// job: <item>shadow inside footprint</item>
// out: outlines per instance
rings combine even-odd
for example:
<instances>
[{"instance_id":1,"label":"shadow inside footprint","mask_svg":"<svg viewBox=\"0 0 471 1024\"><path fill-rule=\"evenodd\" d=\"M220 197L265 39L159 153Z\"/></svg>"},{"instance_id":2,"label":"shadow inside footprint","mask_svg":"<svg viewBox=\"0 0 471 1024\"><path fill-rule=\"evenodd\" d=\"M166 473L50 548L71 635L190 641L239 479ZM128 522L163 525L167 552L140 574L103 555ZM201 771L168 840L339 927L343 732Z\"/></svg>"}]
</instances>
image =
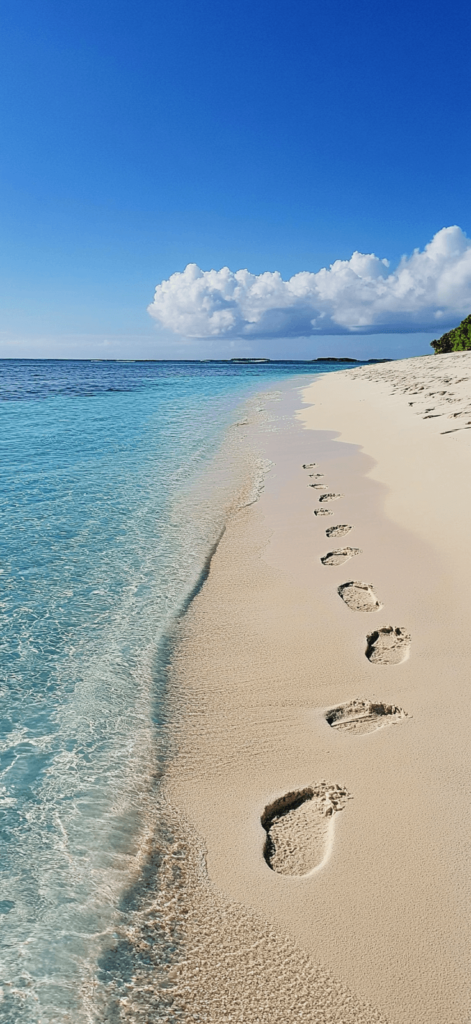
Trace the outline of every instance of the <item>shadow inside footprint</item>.
<instances>
[{"instance_id":1,"label":"shadow inside footprint","mask_svg":"<svg viewBox=\"0 0 471 1024\"><path fill-rule=\"evenodd\" d=\"M371 663L376 664L398 664L407 659L409 652L411 640L411 636L404 628L400 627L385 626L367 636L367 641L366 656Z\"/></svg>"},{"instance_id":2,"label":"shadow inside footprint","mask_svg":"<svg viewBox=\"0 0 471 1024\"><path fill-rule=\"evenodd\" d=\"M372 585L358 581L350 581L338 587L338 591L339 595L345 603L351 610L363 612L372 612L381 609L382 605L378 600L373 592Z\"/></svg>"},{"instance_id":3,"label":"shadow inside footprint","mask_svg":"<svg viewBox=\"0 0 471 1024\"><path fill-rule=\"evenodd\" d=\"M374 731L386 725L394 723L406 717L406 713L399 707L382 703L376 703L362 699L356 699L329 710L325 717L327 722L331 727L344 731L362 734Z\"/></svg>"},{"instance_id":4,"label":"shadow inside footprint","mask_svg":"<svg viewBox=\"0 0 471 1024\"><path fill-rule=\"evenodd\" d=\"M353 557L361 553L361 549L350 547L344 547L346 548L337 549L328 553L320 559L323 565L332 566L336 566L341 564Z\"/></svg>"},{"instance_id":5,"label":"shadow inside footprint","mask_svg":"<svg viewBox=\"0 0 471 1024\"><path fill-rule=\"evenodd\" d=\"M326 536L330 538L331 537L336 537L345 535L353 529L353 527L349 525L345 524L339 524L326 529Z\"/></svg>"},{"instance_id":6,"label":"shadow inside footprint","mask_svg":"<svg viewBox=\"0 0 471 1024\"><path fill-rule=\"evenodd\" d=\"M300 876L307 875L317 867L321 866L330 851L334 813L343 809L350 795L345 788L322 782L301 790L290 792L266 807L261 819L261 823L267 834L264 849L265 860L272 870L283 875Z\"/></svg>"}]
</instances>

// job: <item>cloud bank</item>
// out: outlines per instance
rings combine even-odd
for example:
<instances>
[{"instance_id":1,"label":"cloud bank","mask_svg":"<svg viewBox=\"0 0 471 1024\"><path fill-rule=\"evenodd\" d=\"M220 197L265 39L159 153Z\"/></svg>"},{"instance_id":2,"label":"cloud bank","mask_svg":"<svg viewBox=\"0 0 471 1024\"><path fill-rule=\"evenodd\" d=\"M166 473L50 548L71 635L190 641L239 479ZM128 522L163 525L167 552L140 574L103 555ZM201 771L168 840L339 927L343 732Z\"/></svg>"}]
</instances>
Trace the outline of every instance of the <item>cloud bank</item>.
<instances>
[{"instance_id":1,"label":"cloud bank","mask_svg":"<svg viewBox=\"0 0 471 1024\"><path fill-rule=\"evenodd\" d=\"M390 271L389 262L374 255L355 252L349 260L339 260L315 273L303 271L284 281L278 271L254 275L245 270L234 272L225 267L218 271L203 271L195 264L189 264L183 272L176 273L156 287L154 299L147 309L158 324L177 335L189 338L236 338L302 337L325 335L443 331L471 312L471 241L457 225L439 230L423 251L415 250L412 255L403 257L395 270Z\"/></svg>"}]
</instances>

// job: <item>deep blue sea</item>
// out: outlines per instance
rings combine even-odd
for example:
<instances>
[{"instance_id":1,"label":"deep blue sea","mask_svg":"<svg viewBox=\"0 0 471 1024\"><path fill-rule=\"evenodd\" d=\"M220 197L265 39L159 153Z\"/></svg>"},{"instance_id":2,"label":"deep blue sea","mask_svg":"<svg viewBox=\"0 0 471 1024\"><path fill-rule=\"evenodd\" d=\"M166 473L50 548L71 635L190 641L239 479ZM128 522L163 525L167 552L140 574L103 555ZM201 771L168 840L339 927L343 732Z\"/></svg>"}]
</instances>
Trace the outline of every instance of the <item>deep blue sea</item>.
<instances>
[{"instance_id":1,"label":"deep blue sea","mask_svg":"<svg viewBox=\"0 0 471 1024\"><path fill-rule=\"evenodd\" d=\"M288 379L346 367L340 365L0 360L1 534L0 586L1 598L0 669L1 964L0 1021L4 1024L82 1024L95 1020L93 994L103 942L113 932L120 896L139 867L138 851L146 802L166 753L159 746L159 724L165 699L156 669L166 633L195 586L223 524L228 492L227 477L219 483L217 455L231 426L257 392L272 390ZM214 490L214 501L199 484L206 475Z\"/></svg>"}]
</instances>

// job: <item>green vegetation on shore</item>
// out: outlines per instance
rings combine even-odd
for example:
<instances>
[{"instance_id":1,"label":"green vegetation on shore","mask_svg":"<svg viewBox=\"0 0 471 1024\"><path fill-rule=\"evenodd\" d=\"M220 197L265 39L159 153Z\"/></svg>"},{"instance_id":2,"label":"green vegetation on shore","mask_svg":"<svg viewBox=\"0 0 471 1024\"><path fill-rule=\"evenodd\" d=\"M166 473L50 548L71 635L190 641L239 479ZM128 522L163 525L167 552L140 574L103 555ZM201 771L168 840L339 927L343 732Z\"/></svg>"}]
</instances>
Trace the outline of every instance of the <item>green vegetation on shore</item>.
<instances>
[{"instance_id":1,"label":"green vegetation on shore","mask_svg":"<svg viewBox=\"0 0 471 1024\"><path fill-rule=\"evenodd\" d=\"M463 351L471 349L471 313L455 328L444 334L437 340L432 341L431 345L434 349L436 353L446 353L456 351Z\"/></svg>"}]
</instances>

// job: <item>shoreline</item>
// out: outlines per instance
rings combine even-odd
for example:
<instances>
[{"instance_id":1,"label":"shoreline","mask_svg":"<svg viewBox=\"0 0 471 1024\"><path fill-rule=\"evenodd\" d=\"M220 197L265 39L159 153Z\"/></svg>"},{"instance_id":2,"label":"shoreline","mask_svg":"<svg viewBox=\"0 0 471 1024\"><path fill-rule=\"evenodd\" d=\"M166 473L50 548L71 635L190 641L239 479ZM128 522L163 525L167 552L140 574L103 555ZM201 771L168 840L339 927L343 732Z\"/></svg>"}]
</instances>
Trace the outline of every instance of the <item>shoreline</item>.
<instances>
[{"instance_id":1,"label":"shoreline","mask_svg":"<svg viewBox=\"0 0 471 1024\"><path fill-rule=\"evenodd\" d=\"M297 390L279 411L277 429L265 432L263 456L274 463L258 501L233 515L212 559L208 578L187 611L172 666L171 687L180 723L174 734L178 750L163 786L190 857L172 904L181 950L172 968L173 1018L225 1021L388 1022L392 1024L465 1024L469 1010L467 962L470 892L466 861L469 787L468 720L469 629L467 623L470 432L439 435L437 423L448 411L414 417L403 387L440 388L439 410L450 390L471 393L469 384L445 380L471 368L471 355L429 357L325 375L303 389L303 408ZM312 792L305 806L312 814L287 841L301 853L302 872L286 852L272 867L263 854L267 836L260 818L279 800L307 791ZM366 636L388 625L412 635L410 655L400 663L375 663L365 656ZM326 712L345 706L372 722L371 707L392 709L365 734L331 727ZM337 590L351 580L369 584L379 606L370 611L352 610ZM303 463L315 462L336 502L318 502L323 490L310 489ZM356 553L339 565L320 562L331 550L353 546ZM335 523L353 526L344 539L326 538L326 528ZM453 492L453 502L440 500L443 487ZM312 516L321 507L336 514Z\"/></svg>"}]
</instances>

